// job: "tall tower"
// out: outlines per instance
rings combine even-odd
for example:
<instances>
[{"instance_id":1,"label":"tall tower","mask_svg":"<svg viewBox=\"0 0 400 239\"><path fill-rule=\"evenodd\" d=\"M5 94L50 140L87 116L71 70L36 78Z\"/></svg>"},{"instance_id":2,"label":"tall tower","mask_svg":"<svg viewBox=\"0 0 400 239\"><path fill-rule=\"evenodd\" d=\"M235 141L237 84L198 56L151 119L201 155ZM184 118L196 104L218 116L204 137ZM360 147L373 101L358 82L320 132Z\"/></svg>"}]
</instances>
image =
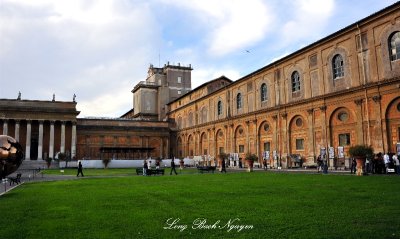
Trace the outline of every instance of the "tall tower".
<instances>
[{"instance_id":1,"label":"tall tower","mask_svg":"<svg viewBox=\"0 0 400 239\"><path fill-rule=\"evenodd\" d=\"M170 65L169 62L161 68L157 68L150 64L146 81L142 81L137 84L132 91L133 95L133 110L132 110L121 117L128 118L139 118L153 120L165 120L167 110L167 104L171 101L176 99L190 91L191 91L191 71L194 69L190 66L181 66L179 62L177 65Z\"/></svg>"}]
</instances>

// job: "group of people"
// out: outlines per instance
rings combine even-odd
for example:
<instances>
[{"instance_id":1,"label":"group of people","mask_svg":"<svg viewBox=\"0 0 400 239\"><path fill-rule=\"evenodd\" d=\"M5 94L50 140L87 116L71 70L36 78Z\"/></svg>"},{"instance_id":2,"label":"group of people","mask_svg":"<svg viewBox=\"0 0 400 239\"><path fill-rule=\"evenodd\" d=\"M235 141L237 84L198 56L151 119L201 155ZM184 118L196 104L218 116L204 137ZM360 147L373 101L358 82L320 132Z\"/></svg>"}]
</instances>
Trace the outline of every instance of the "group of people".
<instances>
[{"instance_id":1,"label":"group of people","mask_svg":"<svg viewBox=\"0 0 400 239\"><path fill-rule=\"evenodd\" d=\"M363 165L364 170L366 173L381 174L385 174L389 173L393 170L395 171L394 172L400 175L400 168L399 155L388 152L384 153L384 154L380 152L379 153L370 158L366 158L365 165ZM351 173L355 173L357 164L355 159L353 158L352 157L351 164Z\"/></svg>"}]
</instances>

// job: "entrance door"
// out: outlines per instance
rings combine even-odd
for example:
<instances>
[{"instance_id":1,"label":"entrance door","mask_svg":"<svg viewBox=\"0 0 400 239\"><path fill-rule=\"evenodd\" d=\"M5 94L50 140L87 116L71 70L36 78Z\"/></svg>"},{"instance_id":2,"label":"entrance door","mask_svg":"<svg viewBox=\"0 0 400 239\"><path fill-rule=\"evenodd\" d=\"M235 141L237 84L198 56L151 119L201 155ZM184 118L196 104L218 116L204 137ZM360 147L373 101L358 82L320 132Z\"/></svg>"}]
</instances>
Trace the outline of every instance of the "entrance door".
<instances>
[{"instance_id":1,"label":"entrance door","mask_svg":"<svg viewBox=\"0 0 400 239\"><path fill-rule=\"evenodd\" d=\"M38 156L38 135L32 134L31 139L31 145L30 152L31 160L37 160Z\"/></svg>"}]
</instances>

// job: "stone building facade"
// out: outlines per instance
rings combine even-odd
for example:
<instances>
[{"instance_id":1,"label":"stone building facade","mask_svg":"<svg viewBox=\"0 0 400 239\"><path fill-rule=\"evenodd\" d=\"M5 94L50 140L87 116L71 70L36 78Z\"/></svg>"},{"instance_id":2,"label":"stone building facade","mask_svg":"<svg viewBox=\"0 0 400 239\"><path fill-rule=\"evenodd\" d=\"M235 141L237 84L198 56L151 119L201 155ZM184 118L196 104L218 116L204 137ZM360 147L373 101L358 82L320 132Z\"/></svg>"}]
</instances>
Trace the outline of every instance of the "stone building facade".
<instances>
[{"instance_id":1,"label":"stone building facade","mask_svg":"<svg viewBox=\"0 0 400 239\"><path fill-rule=\"evenodd\" d=\"M137 159L148 157L185 157L204 156L215 158L220 152L231 153L243 159L246 153L256 153L260 159L267 155L271 166L291 166L293 155L300 156L308 163L314 163L319 154L333 150L333 154L339 161L348 156L348 149L351 145L360 144L372 145L376 152L394 152L400 140L400 3L396 3L382 10L233 82L224 75L191 90L191 66L171 65L167 64L160 68L149 66L147 79L133 88L133 108L119 118L77 118L76 102L42 101L14 99L0 99L0 131L17 139L26 150L26 159L41 159L55 156L56 152L68 152L75 158L100 159L103 147L137 148L138 152L127 157ZM155 149L145 154L140 149Z\"/></svg>"},{"instance_id":2,"label":"stone building facade","mask_svg":"<svg viewBox=\"0 0 400 239\"><path fill-rule=\"evenodd\" d=\"M261 160L264 151L268 151L271 165L290 166L294 155L303 157L306 162L314 162L317 156L333 147L334 156L341 158L348 157L348 149L351 145L360 144L372 145L376 152L393 152L400 139L400 3L395 4L260 69L216 91L201 95L202 89L196 89L169 104L169 118L177 120L174 129L177 133L175 154L181 157L200 155L210 155L214 157L221 152L238 154L243 159L248 152L257 154Z\"/></svg>"}]
</instances>

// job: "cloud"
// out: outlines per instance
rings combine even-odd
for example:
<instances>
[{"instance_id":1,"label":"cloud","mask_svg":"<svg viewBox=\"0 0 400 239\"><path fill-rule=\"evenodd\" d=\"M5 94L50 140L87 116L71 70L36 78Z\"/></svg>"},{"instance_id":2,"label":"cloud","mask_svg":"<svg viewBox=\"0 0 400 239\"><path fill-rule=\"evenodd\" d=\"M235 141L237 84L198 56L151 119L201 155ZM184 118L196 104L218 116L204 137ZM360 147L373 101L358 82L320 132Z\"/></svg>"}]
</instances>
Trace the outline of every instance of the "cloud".
<instances>
[{"instance_id":1,"label":"cloud","mask_svg":"<svg viewBox=\"0 0 400 239\"><path fill-rule=\"evenodd\" d=\"M138 81L146 79L146 68L154 54L154 48L159 38L159 28L153 16L153 12L149 5L126 1L53 1L49 0L35 1L14 1L2 0L0 11L0 77L1 81L12 79L13 83L7 89L0 87L0 98L14 98L20 90L24 99L50 100L54 92L57 100L72 101L72 95L76 92L79 108L83 115L108 116L112 114L112 108L118 112L131 110L132 95L130 91ZM120 109L123 105L128 108Z\"/></svg>"},{"instance_id":2,"label":"cloud","mask_svg":"<svg viewBox=\"0 0 400 239\"><path fill-rule=\"evenodd\" d=\"M217 78L224 75L225 76L231 80L234 81L240 78L240 74L237 70L228 68L229 67L216 69L214 68L208 67L206 68L200 68L195 71L192 72L192 89L193 89L199 86L204 83Z\"/></svg>"},{"instance_id":3,"label":"cloud","mask_svg":"<svg viewBox=\"0 0 400 239\"><path fill-rule=\"evenodd\" d=\"M196 18L192 21L207 27L205 31L205 37L209 55L215 56L223 56L238 50L242 50L263 39L269 28L268 27L271 22L272 15L269 11L268 7L262 0L250 0L246 1L236 0L222 0L218 1L208 0L180 1L182 0L164 0L163 3L167 4L171 4L181 8L188 9L190 13L189 18Z\"/></svg>"},{"instance_id":4,"label":"cloud","mask_svg":"<svg viewBox=\"0 0 400 239\"><path fill-rule=\"evenodd\" d=\"M281 32L281 36L279 36L281 46L292 44L302 41L306 39L314 38L315 39L319 38L321 33L324 28L328 23L328 21L333 14L335 5L335 0L328 0L324 1L316 0L299 0L297 1L290 1L293 5L290 10L291 11L286 12L283 19L287 20L283 25Z\"/></svg>"}]
</instances>

